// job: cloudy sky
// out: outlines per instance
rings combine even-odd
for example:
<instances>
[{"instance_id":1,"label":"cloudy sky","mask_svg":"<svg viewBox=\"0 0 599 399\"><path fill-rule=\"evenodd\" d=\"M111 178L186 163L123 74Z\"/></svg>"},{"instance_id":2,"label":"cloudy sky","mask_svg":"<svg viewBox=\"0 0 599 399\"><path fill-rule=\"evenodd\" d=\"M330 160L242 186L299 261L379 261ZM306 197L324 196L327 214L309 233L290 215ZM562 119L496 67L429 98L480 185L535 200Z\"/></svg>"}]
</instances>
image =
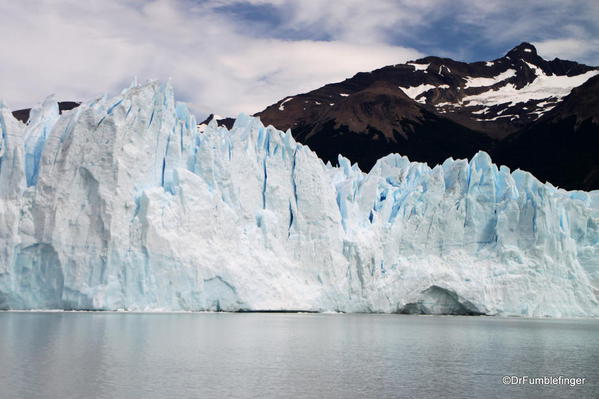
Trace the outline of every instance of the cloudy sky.
<instances>
[{"instance_id":1,"label":"cloudy sky","mask_svg":"<svg viewBox=\"0 0 599 399\"><path fill-rule=\"evenodd\" d=\"M0 97L13 109L29 107L53 92L59 100L87 100L105 93L116 94L136 76L139 80L171 78L178 98L188 103L199 119L212 112L224 115L235 115L240 112L253 113L286 96L314 89L326 83L341 80L356 73L429 55L439 55L467 61L495 59L522 41L531 41L545 58L559 57L599 66L599 3L595 0L308 0L30 0L0 1L0 34L3 51L0 60Z\"/></svg>"}]
</instances>

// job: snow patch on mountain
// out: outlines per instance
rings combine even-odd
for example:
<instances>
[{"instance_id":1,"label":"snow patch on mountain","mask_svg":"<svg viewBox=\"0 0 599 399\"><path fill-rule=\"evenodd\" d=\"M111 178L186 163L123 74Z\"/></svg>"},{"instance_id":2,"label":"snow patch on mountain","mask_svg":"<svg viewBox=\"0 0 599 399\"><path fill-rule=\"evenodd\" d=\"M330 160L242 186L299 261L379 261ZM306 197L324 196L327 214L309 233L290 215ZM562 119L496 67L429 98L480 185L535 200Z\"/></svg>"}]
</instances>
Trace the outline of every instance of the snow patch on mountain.
<instances>
[{"instance_id":1,"label":"snow patch on mountain","mask_svg":"<svg viewBox=\"0 0 599 399\"><path fill-rule=\"evenodd\" d=\"M560 99L571 93L572 89L579 86L595 75L599 74L598 70L589 71L583 74L572 76L565 76L547 75L539 67L535 71L537 76L534 81L519 89L512 83L509 83L496 89L483 92L479 94L467 96L461 100L468 105L478 105L489 106L510 103L508 104L524 103L533 100L541 100L553 97L553 98Z\"/></svg>"},{"instance_id":2,"label":"snow patch on mountain","mask_svg":"<svg viewBox=\"0 0 599 399\"><path fill-rule=\"evenodd\" d=\"M288 98L282 101L278 108L280 112L285 110L284 104L292 100L293 100L294 97L289 97L291 98Z\"/></svg>"},{"instance_id":3,"label":"snow patch on mountain","mask_svg":"<svg viewBox=\"0 0 599 399\"><path fill-rule=\"evenodd\" d=\"M465 88L491 86L498 83L508 79L516 75L516 70L512 69L509 69L496 76L488 78L482 77L467 77L466 80Z\"/></svg>"},{"instance_id":4,"label":"snow patch on mountain","mask_svg":"<svg viewBox=\"0 0 599 399\"><path fill-rule=\"evenodd\" d=\"M472 114L477 115L485 114L490 111L488 107L484 107L481 109L476 111L472 111Z\"/></svg>"},{"instance_id":5,"label":"snow patch on mountain","mask_svg":"<svg viewBox=\"0 0 599 399\"><path fill-rule=\"evenodd\" d=\"M415 69L415 71L426 71L430 65L430 63L426 64L411 63L407 63L407 65L410 65L414 67Z\"/></svg>"},{"instance_id":6,"label":"snow patch on mountain","mask_svg":"<svg viewBox=\"0 0 599 399\"><path fill-rule=\"evenodd\" d=\"M437 86L429 84L423 84L418 86L412 87L403 87L399 86L400 89L409 97L413 99L415 99L422 94L428 91L429 90L436 88Z\"/></svg>"}]
</instances>

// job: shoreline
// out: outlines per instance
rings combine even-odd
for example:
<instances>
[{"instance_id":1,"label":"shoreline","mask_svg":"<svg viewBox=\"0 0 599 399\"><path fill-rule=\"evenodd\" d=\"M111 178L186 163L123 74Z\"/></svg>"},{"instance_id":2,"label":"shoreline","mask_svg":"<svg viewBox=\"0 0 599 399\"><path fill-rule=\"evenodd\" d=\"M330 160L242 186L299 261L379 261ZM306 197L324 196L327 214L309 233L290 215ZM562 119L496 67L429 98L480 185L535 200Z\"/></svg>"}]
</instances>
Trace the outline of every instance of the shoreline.
<instances>
[{"instance_id":1,"label":"shoreline","mask_svg":"<svg viewBox=\"0 0 599 399\"><path fill-rule=\"evenodd\" d=\"M543 316L539 317L511 315L463 315L441 314L410 314L394 313L372 312L341 312L325 311L303 310L250 310L228 311L206 311L164 310L75 310L53 309L38 309L26 310L23 309L19 310L0 310L0 314L16 313L29 314L37 313L40 314L50 314L54 313L69 314L102 314L147 315L192 314L202 315L209 314L213 315L226 314L274 314L317 315L348 316L357 315L417 317L440 317L447 318L451 317L470 318L525 320L551 320L556 321L579 320L599 321L599 317L559 317Z\"/></svg>"}]
</instances>

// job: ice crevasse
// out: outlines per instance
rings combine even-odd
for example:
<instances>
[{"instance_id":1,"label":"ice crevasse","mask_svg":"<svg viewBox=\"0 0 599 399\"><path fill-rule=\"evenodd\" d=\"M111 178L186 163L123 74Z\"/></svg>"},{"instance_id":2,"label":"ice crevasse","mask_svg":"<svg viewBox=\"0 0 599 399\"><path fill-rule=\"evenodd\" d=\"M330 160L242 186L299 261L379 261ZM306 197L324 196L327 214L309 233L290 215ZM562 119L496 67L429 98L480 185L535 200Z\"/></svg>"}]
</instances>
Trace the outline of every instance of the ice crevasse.
<instances>
[{"instance_id":1,"label":"ice crevasse","mask_svg":"<svg viewBox=\"0 0 599 399\"><path fill-rule=\"evenodd\" d=\"M470 161L449 159L434 169L396 154L381 158L368 174L340 156L338 167L324 164L309 148L295 142L291 133L263 126L259 119L240 114L231 130L211 124L201 133L185 104L176 102L171 85L152 82L130 87L114 98L101 98L59 115L56 102L51 98L32 110L28 125L15 120L6 105L0 107L0 309L193 310L289 310L585 317L599 317L599 192L566 191L537 181L530 173L496 166L485 152L477 153Z\"/></svg>"}]
</instances>

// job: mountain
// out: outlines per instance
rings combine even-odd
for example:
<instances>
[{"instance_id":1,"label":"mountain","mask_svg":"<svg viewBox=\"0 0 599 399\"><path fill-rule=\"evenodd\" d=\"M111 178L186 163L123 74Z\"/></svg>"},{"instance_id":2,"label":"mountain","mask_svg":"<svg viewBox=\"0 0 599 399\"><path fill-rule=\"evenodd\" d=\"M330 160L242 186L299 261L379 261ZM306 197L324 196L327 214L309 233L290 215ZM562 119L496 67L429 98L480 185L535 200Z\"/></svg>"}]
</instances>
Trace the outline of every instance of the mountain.
<instances>
[{"instance_id":1,"label":"mountain","mask_svg":"<svg viewBox=\"0 0 599 399\"><path fill-rule=\"evenodd\" d=\"M520 156L507 156L509 152L525 154L533 148L551 154L564 149L560 137L571 135L572 128L553 123L554 132L536 145L524 139L506 140L512 136L538 137L528 131L539 129L553 109L567 103L571 114L581 113L595 120L599 117L599 108L593 106L591 94L574 90L599 73L599 68L559 59L548 61L541 58L530 43L522 43L500 58L492 61L467 63L436 57L427 57L404 64L388 66L366 73L360 73L342 82L329 84L308 93L287 97L256 114L265 123L281 129L291 128L297 140L308 145L323 159L335 163L338 152L358 163L362 169L369 170L381 156L391 153L399 153L413 160L427 162L431 167L449 157L459 158L470 157L480 150L488 151L493 158L500 156L503 163L514 169L523 168L543 179L570 189L599 189L599 183L593 179L597 164L579 163L567 173ZM575 141L568 147L563 159L575 159L589 151L585 140ZM539 153L539 160L548 158ZM594 129L594 124L584 129ZM599 151L595 144L592 151ZM576 130L581 125L575 122Z\"/></svg>"},{"instance_id":2,"label":"mountain","mask_svg":"<svg viewBox=\"0 0 599 399\"><path fill-rule=\"evenodd\" d=\"M525 128L499 143L493 153L494 160L505 165L516 165L523 169L533 171L536 177L543 181L547 180L558 186L568 189L592 190L599 188L599 76L595 76L576 89L553 109Z\"/></svg>"},{"instance_id":3,"label":"mountain","mask_svg":"<svg viewBox=\"0 0 599 399\"><path fill-rule=\"evenodd\" d=\"M527 172L495 166L486 152L478 152L470 161L448 159L434 169L396 154L379 159L367 174L341 156L338 167L325 164L308 147L296 142L292 135L263 125L258 118L240 115L230 131L211 120L202 133L184 104L176 103L171 85L155 83L130 87L113 99L103 98L81 104L77 109L59 115L57 104L50 99L34 109L27 125L16 120L8 109L0 106L0 309L189 310L285 310L575 317L599 317L599 192L570 192L540 182ZM406 95L377 85L373 93L365 89L358 96L368 99L383 93L391 105L410 103ZM411 118L434 118L415 106L392 112ZM372 112L386 112L385 108L372 107Z\"/></svg>"}]
</instances>

